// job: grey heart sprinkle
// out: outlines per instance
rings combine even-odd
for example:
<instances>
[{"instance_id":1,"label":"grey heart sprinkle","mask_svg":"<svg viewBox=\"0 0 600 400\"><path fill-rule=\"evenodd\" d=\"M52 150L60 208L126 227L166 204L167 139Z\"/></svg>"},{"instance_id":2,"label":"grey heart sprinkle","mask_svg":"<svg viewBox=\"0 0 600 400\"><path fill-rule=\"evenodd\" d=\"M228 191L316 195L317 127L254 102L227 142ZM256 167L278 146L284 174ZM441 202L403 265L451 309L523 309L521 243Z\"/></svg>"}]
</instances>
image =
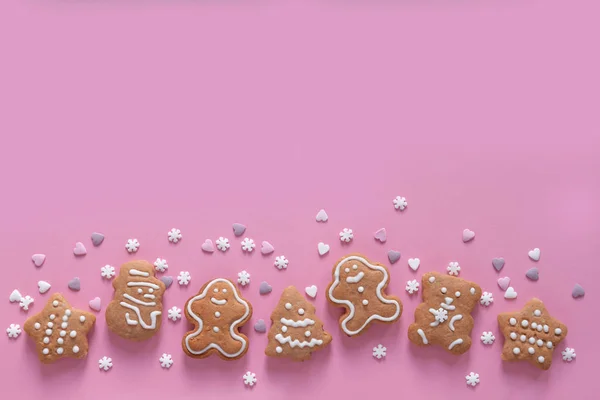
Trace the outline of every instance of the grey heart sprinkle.
<instances>
[{"instance_id":1,"label":"grey heart sprinkle","mask_svg":"<svg viewBox=\"0 0 600 400\"><path fill-rule=\"evenodd\" d=\"M68 282L68 288L74 291L79 291L80 289L80 279L77 277L74 278Z\"/></svg>"},{"instance_id":2,"label":"grey heart sprinkle","mask_svg":"<svg viewBox=\"0 0 600 400\"><path fill-rule=\"evenodd\" d=\"M103 242L104 238L105 238L103 234L97 232L93 232L91 236L91 240L94 246L98 246Z\"/></svg>"},{"instance_id":3,"label":"grey heart sprinkle","mask_svg":"<svg viewBox=\"0 0 600 400\"><path fill-rule=\"evenodd\" d=\"M246 228L247 227L242 224L238 223L234 223L233 226L234 235L237 237L243 235L246 229Z\"/></svg>"},{"instance_id":4,"label":"grey heart sprinkle","mask_svg":"<svg viewBox=\"0 0 600 400\"><path fill-rule=\"evenodd\" d=\"M499 272L504 266L505 264L505 260L501 257L497 258L495 258L492 260L492 264L495 269Z\"/></svg>"},{"instance_id":5,"label":"grey heart sprinkle","mask_svg":"<svg viewBox=\"0 0 600 400\"><path fill-rule=\"evenodd\" d=\"M272 287L265 281L262 281L259 287L259 292L262 296L263 295L270 293L272 291Z\"/></svg>"},{"instance_id":6,"label":"grey heart sprinkle","mask_svg":"<svg viewBox=\"0 0 600 400\"><path fill-rule=\"evenodd\" d=\"M577 284L576 284L572 292L572 297L575 298L581 297L585 295L585 291L581 285Z\"/></svg>"},{"instance_id":7,"label":"grey heart sprinkle","mask_svg":"<svg viewBox=\"0 0 600 400\"><path fill-rule=\"evenodd\" d=\"M159 279L165 284L166 288L168 288L172 285L173 281L173 277L171 276L163 276Z\"/></svg>"},{"instance_id":8,"label":"grey heart sprinkle","mask_svg":"<svg viewBox=\"0 0 600 400\"><path fill-rule=\"evenodd\" d=\"M263 319L259 319L255 324L254 326L254 330L259 333L265 333L266 331L266 325L264 320Z\"/></svg>"},{"instance_id":9,"label":"grey heart sprinkle","mask_svg":"<svg viewBox=\"0 0 600 400\"><path fill-rule=\"evenodd\" d=\"M534 268L536 267L529 269L526 273L527 278L532 279L530 280L537 281L539 278L539 272L538 268Z\"/></svg>"},{"instance_id":10,"label":"grey heart sprinkle","mask_svg":"<svg viewBox=\"0 0 600 400\"><path fill-rule=\"evenodd\" d=\"M397 262L401 257L401 253L397 251L393 250L389 250L388 253L388 258L391 264L393 264Z\"/></svg>"}]
</instances>

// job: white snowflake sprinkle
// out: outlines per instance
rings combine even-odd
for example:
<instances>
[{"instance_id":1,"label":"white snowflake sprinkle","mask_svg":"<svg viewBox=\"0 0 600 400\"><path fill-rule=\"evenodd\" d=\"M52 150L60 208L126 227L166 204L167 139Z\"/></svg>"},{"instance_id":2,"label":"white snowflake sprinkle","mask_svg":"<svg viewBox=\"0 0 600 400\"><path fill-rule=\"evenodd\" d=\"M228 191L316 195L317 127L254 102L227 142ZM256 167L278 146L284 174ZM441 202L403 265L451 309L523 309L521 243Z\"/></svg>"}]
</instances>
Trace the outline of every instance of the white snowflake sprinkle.
<instances>
[{"instance_id":1,"label":"white snowflake sprinkle","mask_svg":"<svg viewBox=\"0 0 600 400\"><path fill-rule=\"evenodd\" d=\"M154 263L155 269L160 272L163 272L167 270L168 268L168 264L166 260L165 259L157 258Z\"/></svg>"},{"instance_id":2,"label":"white snowflake sprinkle","mask_svg":"<svg viewBox=\"0 0 600 400\"><path fill-rule=\"evenodd\" d=\"M22 309L26 311L29 310L29 306L33 303L34 303L34 299L31 296L27 295L20 298L19 305Z\"/></svg>"},{"instance_id":3,"label":"white snowflake sprinkle","mask_svg":"<svg viewBox=\"0 0 600 400\"><path fill-rule=\"evenodd\" d=\"M129 253L133 253L137 252L140 245L139 241L136 239L128 239L128 240L125 246L127 250Z\"/></svg>"},{"instance_id":4,"label":"white snowflake sprinkle","mask_svg":"<svg viewBox=\"0 0 600 400\"><path fill-rule=\"evenodd\" d=\"M169 242L175 243L179 243L177 242L182 239L182 235L180 230L175 228L172 228L168 233L168 238Z\"/></svg>"},{"instance_id":5,"label":"white snowflake sprinkle","mask_svg":"<svg viewBox=\"0 0 600 400\"><path fill-rule=\"evenodd\" d=\"M191 279L191 276L189 272L187 271L181 271L178 276L177 278L180 285L188 285Z\"/></svg>"},{"instance_id":6,"label":"white snowflake sprinkle","mask_svg":"<svg viewBox=\"0 0 600 400\"><path fill-rule=\"evenodd\" d=\"M488 292L483 292L481 297L480 299L480 303L486 307L493 303L493 297L492 293Z\"/></svg>"},{"instance_id":7,"label":"white snowflake sprinkle","mask_svg":"<svg viewBox=\"0 0 600 400\"><path fill-rule=\"evenodd\" d=\"M416 280L410 280L412 281L407 281L406 287L405 288L408 293L411 294L418 292L419 288L419 282Z\"/></svg>"},{"instance_id":8,"label":"white snowflake sprinkle","mask_svg":"<svg viewBox=\"0 0 600 400\"><path fill-rule=\"evenodd\" d=\"M495 339L495 337L491 331L486 332L484 331L481 336L480 338L483 343L483 344L490 345L494 343Z\"/></svg>"},{"instance_id":9,"label":"white snowflake sprinkle","mask_svg":"<svg viewBox=\"0 0 600 400\"><path fill-rule=\"evenodd\" d=\"M108 357L105 356L99 360L99 369L101 369L105 371L107 371L112 368L113 364L112 363L112 359Z\"/></svg>"},{"instance_id":10,"label":"white snowflake sprinkle","mask_svg":"<svg viewBox=\"0 0 600 400\"><path fill-rule=\"evenodd\" d=\"M238 273L238 283L239 283L243 286L245 286L250 283L250 274L246 271L245 270Z\"/></svg>"},{"instance_id":11,"label":"white snowflake sprinkle","mask_svg":"<svg viewBox=\"0 0 600 400\"><path fill-rule=\"evenodd\" d=\"M571 362L574 358L575 360L576 356L575 349L567 347L566 349L562 351L562 358L564 361Z\"/></svg>"},{"instance_id":12,"label":"white snowflake sprinkle","mask_svg":"<svg viewBox=\"0 0 600 400\"><path fill-rule=\"evenodd\" d=\"M352 239L353 241L353 233L352 229L345 228L339 233L340 239L343 242L349 243Z\"/></svg>"},{"instance_id":13,"label":"white snowflake sprinkle","mask_svg":"<svg viewBox=\"0 0 600 400\"><path fill-rule=\"evenodd\" d=\"M380 344L379 345L373 348L373 357L380 359L384 357L386 357L387 348Z\"/></svg>"},{"instance_id":14,"label":"white snowflake sprinkle","mask_svg":"<svg viewBox=\"0 0 600 400\"><path fill-rule=\"evenodd\" d=\"M244 238L241 243L242 249L242 250L247 252L251 252L254 250L255 246L253 239L248 238Z\"/></svg>"},{"instance_id":15,"label":"white snowflake sprinkle","mask_svg":"<svg viewBox=\"0 0 600 400\"><path fill-rule=\"evenodd\" d=\"M243 380L245 385L253 387L255 383L256 385L257 379L255 373L253 373L249 371L247 371L243 376Z\"/></svg>"},{"instance_id":16,"label":"white snowflake sprinkle","mask_svg":"<svg viewBox=\"0 0 600 400\"><path fill-rule=\"evenodd\" d=\"M403 211L407 206L407 202L405 198L400 196L396 196L398 197L394 198L393 202L395 209Z\"/></svg>"},{"instance_id":17,"label":"white snowflake sprinkle","mask_svg":"<svg viewBox=\"0 0 600 400\"><path fill-rule=\"evenodd\" d=\"M101 267L101 276L106 279L110 279L115 276L115 269L113 266L109 265L105 265L104 267Z\"/></svg>"},{"instance_id":18,"label":"white snowflake sprinkle","mask_svg":"<svg viewBox=\"0 0 600 400\"><path fill-rule=\"evenodd\" d=\"M283 269L287 269L288 263L289 261L283 255L281 256L276 257L274 264L276 268L280 270Z\"/></svg>"},{"instance_id":19,"label":"white snowflake sprinkle","mask_svg":"<svg viewBox=\"0 0 600 400\"><path fill-rule=\"evenodd\" d=\"M470 374L465 377L467 385L473 386L473 387L477 385L480 381L479 378L479 374L472 372Z\"/></svg>"},{"instance_id":20,"label":"white snowflake sprinkle","mask_svg":"<svg viewBox=\"0 0 600 400\"><path fill-rule=\"evenodd\" d=\"M438 310L430 310L434 316L435 320L440 323L442 323L448 319L448 315L447 311L443 308L439 308Z\"/></svg>"},{"instance_id":21,"label":"white snowflake sprinkle","mask_svg":"<svg viewBox=\"0 0 600 400\"><path fill-rule=\"evenodd\" d=\"M223 237L219 237L216 241L217 248L221 251L223 252L227 251L230 247L229 241L228 239Z\"/></svg>"},{"instance_id":22,"label":"white snowflake sprinkle","mask_svg":"<svg viewBox=\"0 0 600 400\"><path fill-rule=\"evenodd\" d=\"M450 262L447 268L448 273L449 275L458 276L460 272L461 269L458 262Z\"/></svg>"},{"instance_id":23,"label":"white snowflake sprinkle","mask_svg":"<svg viewBox=\"0 0 600 400\"><path fill-rule=\"evenodd\" d=\"M164 368L168 369L172 366L173 362L172 356L170 354L164 353L163 353L159 360L160 363L162 368Z\"/></svg>"},{"instance_id":24,"label":"white snowflake sprinkle","mask_svg":"<svg viewBox=\"0 0 600 400\"><path fill-rule=\"evenodd\" d=\"M22 331L20 325L16 324L10 324L9 328L6 329L7 334L9 338L16 338L20 335Z\"/></svg>"},{"instance_id":25,"label":"white snowflake sprinkle","mask_svg":"<svg viewBox=\"0 0 600 400\"><path fill-rule=\"evenodd\" d=\"M168 310L168 318L175 322L180 319L181 319L182 315L181 312L182 310L175 306L172 307L172 308Z\"/></svg>"}]
</instances>

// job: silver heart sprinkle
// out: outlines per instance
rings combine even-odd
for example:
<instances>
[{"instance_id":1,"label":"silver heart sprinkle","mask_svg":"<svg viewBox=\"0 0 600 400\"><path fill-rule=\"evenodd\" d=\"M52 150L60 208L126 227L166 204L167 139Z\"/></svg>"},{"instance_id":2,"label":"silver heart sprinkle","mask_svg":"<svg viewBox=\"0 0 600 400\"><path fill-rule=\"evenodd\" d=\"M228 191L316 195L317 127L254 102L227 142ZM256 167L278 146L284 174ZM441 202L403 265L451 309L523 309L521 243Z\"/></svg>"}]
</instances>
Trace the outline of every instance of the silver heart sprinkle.
<instances>
[{"instance_id":1,"label":"silver heart sprinkle","mask_svg":"<svg viewBox=\"0 0 600 400\"><path fill-rule=\"evenodd\" d=\"M537 281L539 278L539 272L538 268L534 268L536 267L529 269L526 273L526 277L534 281Z\"/></svg>"},{"instance_id":2,"label":"silver heart sprinkle","mask_svg":"<svg viewBox=\"0 0 600 400\"><path fill-rule=\"evenodd\" d=\"M168 288L172 285L173 281L173 277L171 276L163 276L159 279L165 284L166 288Z\"/></svg>"},{"instance_id":3,"label":"silver heart sprinkle","mask_svg":"<svg viewBox=\"0 0 600 400\"><path fill-rule=\"evenodd\" d=\"M91 236L91 240L94 246L98 246L102 243L104 239L104 235L100 233L96 232L93 232Z\"/></svg>"},{"instance_id":4,"label":"silver heart sprinkle","mask_svg":"<svg viewBox=\"0 0 600 400\"><path fill-rule=\"evenodd\" d=\"M262 296L263 295L270 293L272 291L272 287L265 281L262 281L259 287L259 292Z\"/></svg>"},{"instance_id":5,"label":"silver heart sprinkle","mask_svg":"<svg viewBox=\"0 0 600 400\"><path fill-rule=\"evenodd\" d=\"M264 333L266 332L266 324L264 320L263 319L259 319L255 324L254 327L255 332Z\"/></svg>"},{"instance_id":6,"label":"silver heart sprinkle","mask_svg":"<svg viewBox=\"0 0 600 400\"><path fill-rule=\"evenodd\" d=\"M581 297L585 295L585 291L581 285L577 284L576 284L572 292L572 297L575 298Z\"/></svg>"},{"instance_id":7,"label":"silver heart sprinkle","mask_svg":"<svg viewBox=\"0 0 600 400\"><path fill-rule=\"evenodd\" d=\"M69 289L76 291L79 291L80 289L80 280L77 276L70 281L69 280L68 285Z\"/></svg>"},{"instance_id":8,"label":"silver heart sprinkle","mask_svg":"<svg viewBox=\"0 0 600 400\"><path fill-rule=\"evenodd\" d=\"M391 264L393 264L397 262L401 257L401 253L398 251L393 250L389 250L388 253L388 258Z\"/></svg>"},{"instance_id":9,"label":"silver heart sprinkle","mask_svg":"<svg viewBox=\"0 0 600 400\"><path fill-rule=\"evenodd\" d=\"M246 228L247 227L242 224L238 223L234 223L233 226L234 235L237 237L243 235L246 229Z\"/></svg>"},{"instance_id":10,"label":"silver heart sprinkle","mask_svg":"<svg viewBox=\"0 0 600 400\"><path fill-rule=\"evenodd\" d=\"M495 269L499 272L504 266L505 264L505 260L501 257L497 258L495 258L492 260L492 264Z\"/></svg>"}]
</instances>

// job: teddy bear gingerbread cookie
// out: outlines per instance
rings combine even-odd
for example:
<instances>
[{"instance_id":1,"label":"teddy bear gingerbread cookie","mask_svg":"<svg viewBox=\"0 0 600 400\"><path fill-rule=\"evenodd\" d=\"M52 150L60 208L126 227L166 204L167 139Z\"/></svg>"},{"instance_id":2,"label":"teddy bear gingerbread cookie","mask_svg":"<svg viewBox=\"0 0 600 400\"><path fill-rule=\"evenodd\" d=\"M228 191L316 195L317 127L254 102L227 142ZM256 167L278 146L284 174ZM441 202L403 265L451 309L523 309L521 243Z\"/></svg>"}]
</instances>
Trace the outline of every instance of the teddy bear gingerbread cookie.
<instances>
[{"instance_id":1,"label":"teddy bear gingerbread cookie","mask_svg":"<svg viewBox=\"0 0 600 400\"><path fill-rule=\"evenodd\" d=\"M327 290L327 298L333 305L346 308L339 321L342 332L351 337L364 333L372 321L378 321L386 323L392 323L398 320L402 311L402 304L397 297L386 295L385 290L389 282L389 272L386 267L380 264L370 262L367 258L359 254L353 254L343 258L336 263L333 270L333 280Z\"/></svg>"}]
</instances>

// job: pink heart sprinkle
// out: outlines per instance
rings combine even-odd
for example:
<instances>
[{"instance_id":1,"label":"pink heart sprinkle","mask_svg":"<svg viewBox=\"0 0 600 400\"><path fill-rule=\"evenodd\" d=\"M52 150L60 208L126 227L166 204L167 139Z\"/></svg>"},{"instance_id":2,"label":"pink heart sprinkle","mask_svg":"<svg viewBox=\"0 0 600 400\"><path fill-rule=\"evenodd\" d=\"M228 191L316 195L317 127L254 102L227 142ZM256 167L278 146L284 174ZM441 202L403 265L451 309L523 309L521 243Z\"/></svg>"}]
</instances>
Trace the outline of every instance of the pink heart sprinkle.
<instances>
[{"instance_id":1,"label":"pink heart sprinkle","mask_svg":"<svg viewBox=\"0 0 600 400\"><path fill-rule=\"evenodd\" d=\"M380 241L382 243L386 242L387 238L386 230L385 228L381 228L375 232L374 237L375 239Z\"/></svg>"},{"instance_id":2,"label":"pink heart sprinkle","mask_svg":"<svg viewBox=\"0 0 600 400\"><path fill-rule=\"evenodd\" d=\"M36 267L40 267L44 264L46 257L46 255L44 254L35 254L32 256L32 260L34 264Z\"/></svg>"},{"instance_id":3,"label":"pink heart sprinkle","mask_svg":"<svg viewBox=\"0 0 600 400\"><path fill-rule=\"evenodd\" d=\"M508 277L504 277L499 279L498 278L497 284L498 282L498 286L503 290L506 291L509 286L510 282L510 278Z\"/></svg>"},{"instance_id":4,"label":"pink heart sprinkle","mask_svg":"<svg viewBox=\"0 0 600 400\"><path fill-rule=\"evenodd\" d=\"M261 253L264 255L270 254L274 252L274 248L273 245L266 241L263 241L262 244L261 249Z\"/></svg>"},{"instance_id":5,"label":"pink heart sprinkle","mask_svg":"<svg viewBox=\"0 0 600 400\"><path fill-rule=\"evenodd\" d=\"M89 301L89 306L92 310L99 311L97 312L101 311L101 300L99 297L95 297L95 298Z\"/></svg>"},{"instance_id":6,"label":"pink heart sprinkle","mask_svg":"<svg viewBox=\"0 0 600 400\"><path fill-rule=\"evenodd\" d=\"M74 255L78 256L82 256L87 254L87 251L85 247L82 242L77 242L74 249L73 248Z\"/></svg>"},{"instance_id":7,"label":"pink heart sprinkle","mask_svg":"<svg viewBox=\"0 0 600 400\"><path fill-rule=\"evenodd\" d=\"M211 253L215 251L213 243L211 239L206 239L204 243L203 243L201 247L203 251Z\"/></svg>"},{"instance_id":8,"label":"pink heart sprinkle","mask_svg":"<svg viewBox=\"0 0 600 400\"><path fill-rule=\"evenodd\" d=\"M471 230L467 229L466 228L463 232L462 239L464 243L471 241L475 236L475 232Z\"/></svg>"}]
</instances>

